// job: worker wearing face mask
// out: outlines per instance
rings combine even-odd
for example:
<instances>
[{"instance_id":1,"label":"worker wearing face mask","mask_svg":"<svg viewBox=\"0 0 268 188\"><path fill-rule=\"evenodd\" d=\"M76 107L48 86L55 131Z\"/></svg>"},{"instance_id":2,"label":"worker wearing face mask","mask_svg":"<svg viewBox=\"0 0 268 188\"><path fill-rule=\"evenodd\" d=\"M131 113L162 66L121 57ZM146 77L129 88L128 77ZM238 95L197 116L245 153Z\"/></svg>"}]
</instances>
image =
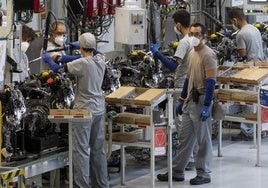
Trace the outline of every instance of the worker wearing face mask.
<instances>
[{"instance_id":1,"label":"worker wearing face mask","mask_svg":"<svg viewBox=\"0 0 268 188\"><path fill-rule=\"evenodd\" d=\"M232 8L229 13L229 17L235 30L239 30L236 36L237 51L240 58L246 61L261 61L265 60L263 51L264 52L262 43L262 39L260 31L255 27L253 25L249 24L248 23L242 9L238 8Z\"/></svg>"},{"instance_id":2,"label":"worker wearing face mask","mask_svg":"<svg viewBox=\"0 0 268 188\"><path fill-rule=\"evenodd\" d=\"M247 22L247 21L242 9L238 8L232 8L229 13L229 17L233 25L234 29L240 30L237 32L236 39L237 51L239 58L238 62L239 61L248 62L252 61L254 62L259 61L263 61L265 60L261 34L259 30L255 27ZM241 128L240 126L241 132L237 135L232 137L232 140L252 140L253 138L254 133L253 124L247 123L241 123ZM249 113L253 113L253 108L248 106L239 106L241 107L241 111ZM253 89L251 88L247 88L248 90Z\"/></svg>"},{"instance_id":3,"label":"worker wearing face mask","mask_svg":"<svg viewBox=\"0 0 268 188\"><path fill-rule=\"evenodd\" d=\"M46 50L48 53L56 63L60 64L64 64L68 62L70 62L76 59L81 58L81 55L70 55L66 54L66 52L63 47L62 50L56 50L58 49L65 46L66 44L67 37L66 34L66 27L64 23L60 21L56 21L52 23L50 27L49 34L50 35ZM79 48L79 45L77 45L77 42L73 42L75 43L70 43L71 46L75 48ZM45 63L43 63L41 69L41 70L45 70L49 68ZM53 52L48 52L51 51Z\"/></svg>"},{"instance_id":4,"label":"worker wearing face mask","mask_svg":"<svg viewBox=\"0 0 268 188\"><path fill-rule=\"evenodd\" d=\"M197 142L199 148L196 155L196 177L190 179L190 185L199 185L209 183L211 182L210 167L212 159L212 138L211 140L212 133L211 110L212 102L216 81L218 58L211 48L208 47L205 43L207 33L204 25L199 23L195 23L190 26L190 30L189 34L190 38L190 42L194 48L190 52L187 59L188 67L187 76L184 83L177 107L178 113L182 115L181 142L178 148L178 163L172 169L172 177L173 181L185 181L185 168L194 149L196 142Z\"/></svg>"},{"instance_id":5,"label":"worker wearing face mask","mask_svg":"<svg viewBox=\"0 0 268 188\"><path fill-rule=\"evenodd\" d=\"M188 66L187 61L188 55L192 47L190 41L190 37L188 36L190 23L191 18L189 12L183 9L180 9L174 13L172 17L174 22L174 32L178 35L182 35L183 37L179 42L174 55L174 58L169 58L163 55L159 50L158 44L152 44L150 50L153 52L154 56L158 58L163 64L166 67L171 71L175 71L174 87L179 90L173 94L174 102L174 121L180 140L181 124L181 117L175 112L176 106L179 100L179 96L180 96L184 81L186 77ZM191 170L194 168L195 158L195 151L199 148L197 146L188 164L186 169ZM160 174L157 176L160 181L168 181L168 177L167 174ZM178 159L174 158L173 162L176 166Z\"/></svg>"},{"instance_id":6,"label":"worker wearing face mask","mask_svg":"<svg viewBox=\"0 0 268 188\"><path fill-rule=\"evenodd\" d=\"M50 67L54 72L66 72L77 76L76 92L74 104L74 109L87 109L91 111L92 117L89 121L83 122L75 122L72 130L73 144L73 151L74 183L73 187L86 188L108 188L109 186L107 170L107 164L106 155L104 149L105 132L104 127L104 122L105 102L104 93L101 88L102 83L105 72L105 56L96 50L96 40L94 35L90 33L84 33L79 37L80 45L81 45L80 50L83 57L63 65L56 64L46 52L43 56L43 59Z\"/></svg>"},{"instance_id":7,"label":"worker wearing face mask","mask_svg":"<svg viewBox=\"0 0 268 188\"><path fill-rule=\"evenodd\" d=\"M23 82L25 79L25 78L29 76L29 63L28 58L25 52L26 52L30 44L34 39L35 38L35 34L34 30L26 25L23 25L22 28L22 37L20 47L20 53L16 53L18 52L15 50L13 52L13 58L17 63L17 69L23 72L14 74L14 80L17 81Z\"/></svg>"}]
</instances>

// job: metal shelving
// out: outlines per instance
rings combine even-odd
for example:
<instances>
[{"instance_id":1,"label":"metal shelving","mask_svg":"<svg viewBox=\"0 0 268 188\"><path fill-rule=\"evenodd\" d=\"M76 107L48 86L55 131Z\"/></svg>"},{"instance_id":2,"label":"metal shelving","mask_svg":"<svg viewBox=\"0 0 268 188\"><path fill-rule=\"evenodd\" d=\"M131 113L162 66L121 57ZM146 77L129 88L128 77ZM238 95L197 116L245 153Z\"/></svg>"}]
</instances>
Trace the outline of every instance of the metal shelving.
<instances>
[{"instance_id":1,"label":"metal shelving","mask_svg":"<svg viewBox=\"0 0 268 188\"><path fill-rule=\"evenodd\" d=\"M121 107L121 112L124 112L124 107L126 106L133 107L144 108L147 115L150 115L150 125L148 126L144 126L145 129L145 127L150 130L149 131L150 136L150 140L134 142L133 143L125 142L112 141L111 136L111 132L108 134L110 134L110 138L109 139L111 143L109 144L120 145L121 169L120 174L121 172L121 185L125 185L125 160L126 162L125 153L125 147L128 146L134 146L139 147L150 148L150 176L151 174L150 183L150 187L155 187L155 131L158 127L154 125L153 120L153 111L154 107L155 107L166 99L168 99L168 111L167 113L168 117L167 128L166 126L168 141L168 147L167 151L172 151L172 147L171 140L172 139L171 132L171 127L173 124L173 101L172 94L168 93L160 96L156 99L151 102L151 105L125 105L120 103L112 103L108 105L113 105ZM168 163L169 181L169 187L172 187L172 152L167 152L168 158ZM108 130L112 131L113 121L113 120L108 120ZM121 127L121 131L124 131L124 123L119 123L120 127ZM133 124L134 128L140 125ZM130 124L126 123L128 126L132 126Z\"/></svg>"}]
</instances>

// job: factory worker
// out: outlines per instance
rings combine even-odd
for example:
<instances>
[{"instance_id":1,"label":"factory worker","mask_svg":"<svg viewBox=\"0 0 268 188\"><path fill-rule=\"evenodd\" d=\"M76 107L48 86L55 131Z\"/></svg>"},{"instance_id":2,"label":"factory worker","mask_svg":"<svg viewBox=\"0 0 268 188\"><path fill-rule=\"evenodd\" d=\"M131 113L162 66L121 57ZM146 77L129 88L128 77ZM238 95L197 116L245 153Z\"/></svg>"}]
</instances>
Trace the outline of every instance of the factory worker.
<instances>
[{"instance_id":1,"label":"factory worker","mask_svg":"<svg viewBox=\"0 0 268 188\"><path fill-rule=\"evenodd\" d=\"M106 155L103 147L105 136L104 122L105 116L104 117L105 109L105 97L101 87L105 71L105 58L100 52L96 51L96 41L94 36L90 33L84 33L79 37L80 49L83 57L63 65L60 65L54 62L50 55L46 54L43 55L43 59L54 72L68 72L78 77L77 78L76 95L75 94L74 108L81 109L87 109L91 111L92 115L92 119L87 122L79 123L78 122L73 124L73 149L74 181L74 187L86 188L105 188L109 187L108 180ZM88 152L88 148L90 148L90 155Z\"/></svg>"},{"instance_id":2,"label":"factory worker","mask_svg":"<svg viewBox=\"0 0 268 188\"><path fill-rule=\"evenodd\" d=\"M30 44L34 39L35 38L35 34L34 30L26 25L23 25L22 28L22 37L20 47L21 47L20 52L20 53L14 50L13 53L13 58L17 64L17 69L23 72L14 74L14 80L17 81L23 82L25 79L25 78L29 76L29 61L27 56L25 52L26 52Z\"/></svg>"},{"instance_id":3,"label":"factory worker","mask_svg":"<svg viewBox=\"0 0 268 188\"><path fill-rule=\"evenodd\" d=\"M47 44L47 48L46 50L55 62L62 64L72 61L81 57L81 55L70 55L66 54L66 42L67 38L66 31L66 27L64 23L60 21L56 21L52 23L49 29L49 36L50 36ZM68 44L73 48L71 49L75 49L79 48L79 44L78 41L74 41L76 42L74 42ZM48 67L47 64L42 63L41 66L41 70L45 70L49 68ZM43 54L43 49L42 52Z\"/></svg>"}]
</instances>

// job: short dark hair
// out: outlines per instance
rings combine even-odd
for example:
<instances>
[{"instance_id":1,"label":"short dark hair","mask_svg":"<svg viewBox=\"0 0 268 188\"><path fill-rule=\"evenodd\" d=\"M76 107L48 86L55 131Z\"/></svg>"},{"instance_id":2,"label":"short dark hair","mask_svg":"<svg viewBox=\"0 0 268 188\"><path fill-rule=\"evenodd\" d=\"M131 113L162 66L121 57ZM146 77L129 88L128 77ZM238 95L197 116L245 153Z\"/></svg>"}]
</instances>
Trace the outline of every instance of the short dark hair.
<instances>
[{"instance_id":1,"label":"short dark hair","mask_svg":"<svg viewBox=\"0 0 268 188\"><path fill-rule=\"evenodd\" d=\"M30 41L30 42L34 40L35 38L35 31L31 28L26 25L23 25L22 28L22 40L26 41Z\"/></svg>"},{"instance_id":2,"label":"short dark hair","mask_svg":"<svg viewBox=\"0 0 268 188\"><path fill-rule=\"evenodd\" d=\"M180 9L178 10L174 13L172 17L175 23L179 23L177 22L181 23L182 26L186 28L188 28L190 25L190 19L191 21L190 13L187 11L183 9Z\"/></svg>"},{"instance_id":3,"label":"short dark hair","mask_svg":"<svg viewBox=\"0 0 268 188\"><path fill-rule=\"evenodd\" d=\"M86 52L93 52L95 50L92 48L81 48Z\"/></svg>"},{"instance_id":4,"label":"short dark hair","mask_svg":"<svg viewBox=\"0 0 268 188\"><path fill-rule=\"evenodd\" d=\"M200 27L201 29L201 34L205 35L206 33L207 35L207 30L205 26L202 24L197 22L190 25L192 26L189 27Z\"/></svg>"},{"instance_id":5,"label":"short dark hair","mask_svg":"<svg viewBox=\"0 0 268 188\"><path fill-rule=\"evenodd\" d=\"M244 14L242 9L238 8L232 8L229 12L228 16L229 16L230 19L236 18L240 20L245 20L246 18Z\"/></svg>"}]
</instances>

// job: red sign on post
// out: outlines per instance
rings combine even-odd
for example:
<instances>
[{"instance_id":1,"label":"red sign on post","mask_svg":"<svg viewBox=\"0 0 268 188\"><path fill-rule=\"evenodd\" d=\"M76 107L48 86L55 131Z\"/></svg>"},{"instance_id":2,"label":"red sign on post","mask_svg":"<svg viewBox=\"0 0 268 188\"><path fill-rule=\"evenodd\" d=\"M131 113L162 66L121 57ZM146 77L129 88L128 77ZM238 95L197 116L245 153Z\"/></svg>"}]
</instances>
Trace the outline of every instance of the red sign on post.
<instances>
[{"instance_id":1,"label":"red sign on post","mask_svg":"<svg viewBox=\"0 0 268 188\"><path fill-rule=\"evenodd\" d=\"M155 156L159 156L166 155L166 129L164 126L163 128L159 128L155 129Z\"/></svg>"},{"instance_id":2,"label":"red sign on post","mask_svg":"<svg viewBox=\"0 0 268 188\"><path fill-rule=\"evenodd\" d=\"M261 119L262 127L262 131L267 131L268 129L268 108L266 107L261 107Z\"/></svg>"}]
</instances>

